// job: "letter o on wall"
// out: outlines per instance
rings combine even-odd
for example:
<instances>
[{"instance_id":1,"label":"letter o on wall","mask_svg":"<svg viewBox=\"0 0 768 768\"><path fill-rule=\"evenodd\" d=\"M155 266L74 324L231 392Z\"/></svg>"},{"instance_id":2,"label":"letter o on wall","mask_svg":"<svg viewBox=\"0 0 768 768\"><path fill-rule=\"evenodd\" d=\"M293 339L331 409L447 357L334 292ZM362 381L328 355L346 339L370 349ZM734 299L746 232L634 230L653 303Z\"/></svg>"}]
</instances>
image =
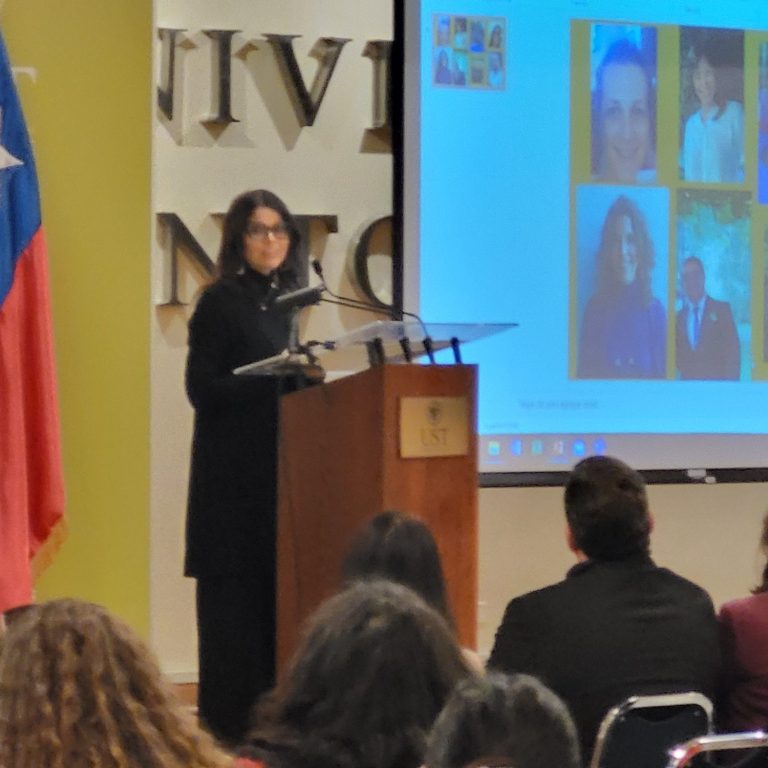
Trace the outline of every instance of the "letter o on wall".
<instances>
[{"instance_id":1,"label":"letter o on wall","mask_svg":"<svg viewBox=\"0 0 768 768\"><path fill-rule=\"evenodd\" d=\"M365 224L359 235L352 241L351 278L357 289L372 303L385 309L392 309L393 298L392 215L377 218Z\"/></svg>"}]
</instances>

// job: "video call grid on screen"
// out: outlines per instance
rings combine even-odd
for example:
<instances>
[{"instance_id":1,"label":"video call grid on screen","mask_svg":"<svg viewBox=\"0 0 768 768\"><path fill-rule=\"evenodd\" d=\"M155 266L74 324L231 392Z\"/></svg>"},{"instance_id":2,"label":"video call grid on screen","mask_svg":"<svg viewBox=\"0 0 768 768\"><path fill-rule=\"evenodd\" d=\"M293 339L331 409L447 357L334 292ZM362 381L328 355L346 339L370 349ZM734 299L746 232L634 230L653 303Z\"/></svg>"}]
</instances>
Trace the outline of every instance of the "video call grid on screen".
<instances>
[{"instance_id":1,"label":"video call grid on screen","mask_svg":"<svg viewBox=\"0 0 768 768\"><path fill-rule=\"evenodd\" d=\"M405 120L404 219L406 305L433 322L519 322L520 328L465 347L464 360L480 364L479 419L481 471L549 471L593 453L615 453L643 469L764 466L768 454L766 301L768 238L768 23L763 2L573 2L494 0L445 4L424 0L406 8L405 102ZM499 52L501 87L488 84L489 53ZM478 58L474 86L471 56Z\"/></svg>"}]
</instances>

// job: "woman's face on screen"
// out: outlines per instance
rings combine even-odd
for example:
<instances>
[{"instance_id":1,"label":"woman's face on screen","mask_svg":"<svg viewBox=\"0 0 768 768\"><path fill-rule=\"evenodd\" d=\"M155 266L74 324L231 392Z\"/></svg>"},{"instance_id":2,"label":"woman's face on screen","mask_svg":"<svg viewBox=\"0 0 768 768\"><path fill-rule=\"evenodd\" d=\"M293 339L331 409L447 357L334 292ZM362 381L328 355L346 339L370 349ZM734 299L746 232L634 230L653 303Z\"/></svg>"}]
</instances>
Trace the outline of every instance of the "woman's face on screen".
<instances>
[{"instance_id":1,"label":"woman's face on screen","mask_svg":"<svg viewBox=\"0 0 768 768\"><path fill-rule=\"evenodd\" d=\"M703 109L711 108L714 104L715 100L717 85L715 69L711 65L705 57L700 57L693 72L693 80L694 90L699 101Z\"/></svg>"},{"instance_id":2,"label":"woman's face on screen","mask_svg":"<svg viewBox=\"0 0 768 768\"><path fill-rule=\"evenodd\" d=\"M637 272L638 260L637 243L633 223L629 216L623 214L617 218L615 223L614 240L615 250L613 254L613 271L617 282L623 285L628 285L634 282Z\"/></svg>"},{"instance_id":3,"label":"woman's face on screen","mask_svg":"<svg viewBox=\"0 0 768 768\"><path fill-rule=\"evenodd\" d=\"M245 262L254 270L265 275L279 268L285 261L290 243L290 234L280 214L276 211L267 207L259 207L254 209L250 215L243 237Z\"/></svg>"},{"instance_id":4,"label":"woman's face on screen","mask_svg":"<svg viewBox=\"0 0 768 768\"><path fill-rule=\"evenodd\" d=\"M646 76L641 67L632 63L618 63L608 65L603 72L603 87L600 113L602 146L602 176L604 180L626 183L635 183L648 155L651 136L649 105L649 88Z\"/></svg>"}]
</instances>

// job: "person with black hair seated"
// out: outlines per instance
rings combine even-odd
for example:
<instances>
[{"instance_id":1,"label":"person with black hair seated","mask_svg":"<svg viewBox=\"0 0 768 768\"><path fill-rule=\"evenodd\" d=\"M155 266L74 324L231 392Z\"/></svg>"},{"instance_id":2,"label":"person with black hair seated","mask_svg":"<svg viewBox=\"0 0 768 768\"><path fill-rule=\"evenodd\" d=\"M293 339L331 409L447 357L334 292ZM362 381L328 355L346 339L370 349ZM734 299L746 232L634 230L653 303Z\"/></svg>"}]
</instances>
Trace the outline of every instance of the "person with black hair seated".
<instances>
[{"instance_id":1,"label":"person with black hair seated","mask_svg":"<svg viewBox=\"0 0 768 768\"><path fill-rule=\"evenodd\" d=\"M594 456L577 463L568 480L564 494L568 545L578 561L563 581L513 599L507 606L488 664L490 668L509 673L520 672L536 676L563 698L573 715L579 731L582 754L588 761L600 722L611 707L634 695L698 691L712 698L720 668L720 652L716 618L710 597L703 589L667 569L657 566L650 557L650 535L653 525L643 479L636 471L614 457Z\"/></svg>"},{"instance_id":2,"label":"person with black hair seated","mask_svg":"<svg viewBox=\"0 0 768 768\"><path fill-rule=\"evenodd\" d=\"M347 586L355 581L383 579L401 584L413 590L443 617L455 632L455 621L449 605L441 560L437 544L429 526L422 521L397 511L385 511L373 517L366 525L354 541L342 565L342 579ZM483 665L477 653L470 649L462 649L466 661L475 671L482 672Z\"/></svg>"},{"instance_id":3,"label":"person with black hair seated","mask_svg":"<svg viewBox=\"0 0 768 768\"><path fill-rule=\"evenodd\" d=\"M397 511L385 511L373 517L364 527L352 544L342 565L342 578L347 585L360 580L387 580L399 583L410 588L442 615L451 627L454 622L448 603L441 560L435 540L428 526L423 522Z\"/></svg>"},{"instance_id":4,"label":"person with black hair seated","mask_svg":"<svg viewBox=\"0 0 768 768\"><path fill-rule=\"evenodd\" d=\"M422 764L427 738L433 723L455 685L471 674L445 620L407 587L384 581L357 582L327 601L314 614L285 677L273 693L256 709L256 724L237 764L241 768L417 768Z\"/></svg>"},{"instance_id":5,"label":"person with black hair seated","mask_svg":"<svg viewBox=\"0 0 768 768\"><path fill-rule=\"evenodd\" d=\"M498 673L489 673L486 677L462 681L454 691L432 729L425 761L426 768L461 768L473 764L493 764L523 768L580 768L581 764L576 729L568 709L560 698L535 678L527 675L508 676Z\"/></svg>"}]
</instances>

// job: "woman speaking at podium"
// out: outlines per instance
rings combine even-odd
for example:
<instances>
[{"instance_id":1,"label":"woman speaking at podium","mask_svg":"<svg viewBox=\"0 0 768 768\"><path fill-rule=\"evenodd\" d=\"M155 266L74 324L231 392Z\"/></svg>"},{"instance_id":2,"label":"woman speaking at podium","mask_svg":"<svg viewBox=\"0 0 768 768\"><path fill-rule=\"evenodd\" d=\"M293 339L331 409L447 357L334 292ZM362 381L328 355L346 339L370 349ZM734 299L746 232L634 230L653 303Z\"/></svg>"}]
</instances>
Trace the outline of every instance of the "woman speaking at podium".
<instances>
[{"instance_id":1,"label":"woman speaking at podium","mask_svg":"<svg viewBox=\"0 0 768 768\"><path fill-rule=\"evenodd\" d=\"M195 410L186 534L185 575L197 579L196 593L199 651L199 710L202 721L223 743L238 744L244 734L251 704L274 683L275 621L276 457L278 406L282 383L277 376L234 376L233 368L276 355L289 345L290 316L271 307L276 296L297 288L296 265L299 237L295 221L282 201L269 191L257 190L235 197L225 217L215 282L202 293L189 325L189 348L186 371L186 392Z\"/></svg>"}]
</instances>

